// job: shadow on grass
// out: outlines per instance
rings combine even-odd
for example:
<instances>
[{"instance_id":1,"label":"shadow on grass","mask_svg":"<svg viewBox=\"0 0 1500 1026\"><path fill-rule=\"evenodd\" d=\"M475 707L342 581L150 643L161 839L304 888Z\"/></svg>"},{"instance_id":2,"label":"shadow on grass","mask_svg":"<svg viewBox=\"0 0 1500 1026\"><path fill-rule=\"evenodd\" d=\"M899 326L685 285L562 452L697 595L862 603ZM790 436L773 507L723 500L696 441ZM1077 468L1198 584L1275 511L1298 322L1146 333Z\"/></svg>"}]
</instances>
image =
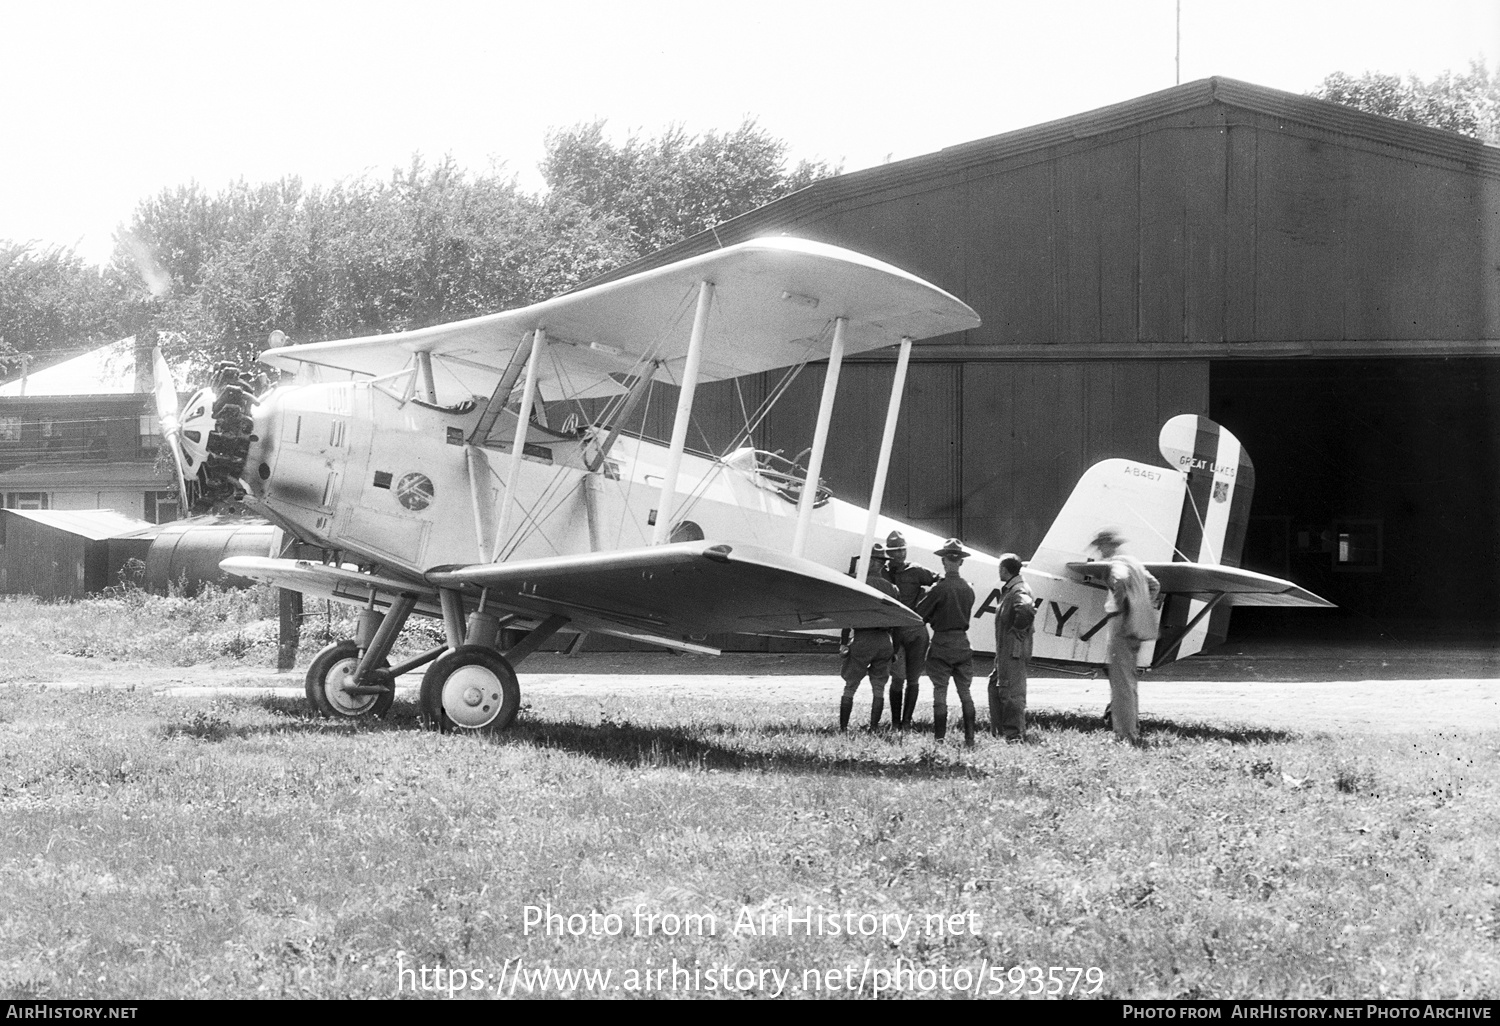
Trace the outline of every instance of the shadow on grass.
<instances>
[{"instance_id":1,"label":"shadow on grass","mask_svg":"<svg viewBox=\"0 0 1500 1026\"><path fill-rule=\"evenodd\" d=\"M920 778L984 778L1009 768L1011 759L996 763L994 756L1007 749L981 729L977 752L983 764L965 758L961 730L952 729L943 745L933 744L930 722L917 721L910 732L898 735L886 729L875 735L856 728L844 739L833 728L795 723L749 725L667 724L608 718L596 723L523 714L512 729L493 739L494 743L558 750L632 768L673 768L697 771L772 772ZM277 722L259 729L265 733L373 733L422 731L415 702L397 701L386 719L339 722L314 717L300 700L268 697L258 700L258 705L277 716ZM1222 741L1242 745L1284 742L1296 735L1280 730L1144 719L1141 726L1143 742L1149 747L1183 741ZM1082 713L1044 711L1033 714L1031 740L1045 747L1049 735L1068 731L1101 735L1109 733L1099 717Z\"/></svg>"},{"instance_id":2,"label":"shadow on grass","mask_svg":"<svg viewBox=\"0 0 1500 1026\"><path fill-rule=\"evenodd\" d=\"M560 750L632 768L676 768L703 771L789 772L886 777L987 778L994 769L963 762L962 732L951 733L942 747L931 743L931 724L920 724L906 736L885 732L871 737L865 730L851 730L847 738L857 742L860 750L852 753L834 729L791 724L753 726L649 724L609 718L592 724L523 714L512 728L493 739L494 743ZM301 700L269 696L256 699L257 706L278 716L274 724L249 728L249 732L275 735L296 734L409 732L424 730L413 702L398 699L386 718L339 722L313 716ZM758 746L773 740L770 750Z\"/></svg>"},{"instance_id":3,"label":"shadow on grass","mask_svg":"<svg viewBox=\"0 0 1500 1026\"><path fill-rule=\"evenodd\" d=\"M1170 720L1142 717L1140 721L1140 732L1143 742L1148 743L1173 740L1210 741L1226 741L1232 744L1258 744L1290 741L1298 735L1290 731L1237 725L1219 726L1198 722L1181 723ZM1070 730L1088 734L1108 734L1113 732L1104 722L1101 716L1073 711L1041 711L1030 714L1032 727L1044 731L1061 731Z\"/></svg>"}]
</instances>

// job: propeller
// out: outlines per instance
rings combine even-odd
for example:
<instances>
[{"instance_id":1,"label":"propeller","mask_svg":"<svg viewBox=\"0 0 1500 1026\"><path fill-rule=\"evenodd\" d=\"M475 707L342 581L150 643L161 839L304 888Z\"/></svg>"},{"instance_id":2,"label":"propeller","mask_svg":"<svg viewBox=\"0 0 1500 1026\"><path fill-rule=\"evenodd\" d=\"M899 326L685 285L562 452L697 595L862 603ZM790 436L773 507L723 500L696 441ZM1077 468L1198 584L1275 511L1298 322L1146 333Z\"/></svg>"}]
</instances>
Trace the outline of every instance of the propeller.
<instances>
[{"instance_id":1,"label":"propeller","mask_svg":"<svg viewBox=\"0 0 1500 1026\"><path fill-rule=\"evenodd\" d=\"M208 457L208 440L215 426L213 412L214 395L211 390L203 389L193 395L179 413L177 406L177 392L173 376L159 346L153 348L153 386L156 410L164 438L172 453L183 512L190 511L201 494L203 481L201 471Z\"/></svg>"}]
</instances>

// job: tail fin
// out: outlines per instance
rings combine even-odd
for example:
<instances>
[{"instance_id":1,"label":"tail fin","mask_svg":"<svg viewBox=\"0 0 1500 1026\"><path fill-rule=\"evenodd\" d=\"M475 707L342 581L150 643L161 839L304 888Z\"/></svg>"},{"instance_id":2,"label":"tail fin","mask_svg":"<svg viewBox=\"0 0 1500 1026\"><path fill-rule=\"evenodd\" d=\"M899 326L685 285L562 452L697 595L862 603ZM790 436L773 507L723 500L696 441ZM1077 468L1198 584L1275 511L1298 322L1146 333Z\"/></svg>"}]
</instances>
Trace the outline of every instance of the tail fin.
<instances>
[{"instance_id":1,"label":"tail fin","mask_svg":"<svg viewBox=\"0 0 1500 1026\"><path fill-rule=\"evenodd\" d=\"M1159 447L1168 467L1117 459L1102 461L1084 473L1026 568L1036 594L1048 593L1036 635L1036 654L1052 658L1097 663L1107 662L1104 598L1100 582L1077 568L1091 557L1091 542L1102 528L1113 528L1126 539L1126 551L1149 565L1175 562L1239 567L1254 488L1254 466L1233 434L1203 416L1181 415L1169 419L1159 434ZM1223 641L1228 630L1229 603L1217 605L1205 616L1206 600L1173 593L1163 603L1160 629L1173 643L1161 646L1162 662L1194 654ZM1153 660L1158 645L1143 645L1142 660Z\"/></svg>"},{"instance_id":2,"label":"tail fin","mask_svg":"<svg viewBox=\"0 0 1500 1026\"><path fill-rule=\"evenodd\" d=\"M1254 465L1234 434L1205 417L1182 414L1167 421L1159 436L1159 448L1169 464L1186 473L1185 484L1172 561L1239 567L1249 523L1249 514L1254 488ZM1184 636L1176 652L1163 652L1164 659L1191 655L1222 643L1227 639L1231 607L1221 604ZM1170 595L1162 606L1161 631L1166 636L1179 631L1201 612L1204 603L1181 595Z\"/></svg>"}]
</instances>

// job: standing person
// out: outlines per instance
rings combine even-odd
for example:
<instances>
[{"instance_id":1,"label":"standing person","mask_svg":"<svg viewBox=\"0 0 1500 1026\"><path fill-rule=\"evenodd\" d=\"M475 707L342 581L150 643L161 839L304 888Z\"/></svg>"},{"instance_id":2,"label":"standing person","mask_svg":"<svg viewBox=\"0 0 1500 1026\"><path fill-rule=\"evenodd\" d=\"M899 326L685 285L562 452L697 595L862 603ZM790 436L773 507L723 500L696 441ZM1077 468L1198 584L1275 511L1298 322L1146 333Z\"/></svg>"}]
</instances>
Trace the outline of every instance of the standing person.
<instances>
[{"instance_id":1,"label":"standing person","mask_svg":"<svg viewBox=\"0 0 1500 1026\"><path fill-rule=\"evenodd\" d=\"M1008 741L1023 741L1025 734L1028 669L1035 615L1035 599L1021 575L1022 561L1013 553L1005 553L999 559L999 575L1002 582L1000 603L996 611L995 632L995 664L988 688L991 733Z\"/></svg>"},{"instance_id":2,"label":"standing person","mask_svg":"<svg viewBox=\"0 0 1500 1026\"><path fill-rule=\"evenodd\" d=\"M947 721L947 690L950 676L956 685L961 703L966 746L974 744L975 712L970 690L972 678L972 650L967 636L974 602L973 589L959 574L963 561L969 554L957 539L948 539L936 553L942 560L945 576L930 588L918 603L916 611L934 629L927 656L926 670L932 683L935 739L941 742L945 737Z\"/></svg>"},{"instance_id":3,"label":"standing person","mask_svg":"<svg viewBox=\"0 0 1500 1026\"><path fill-rule=\"evenodd\" d=\"M890 628L853 628L840 673L845 685L841 699L839 729L845 732L852 712L854 696L862 680L868 674L873 692L870 722L871 730L878 728L883 711L884 695L893 648ZM872 548L866 580L867 585L893 598L899 597L895 588L885 577L886 554L883 546L877 543Z\"/></svg>"},{"instance_id":4,"label":"standing person","mask_svg":"<svg viewBox=\"0 0 1500 1026\"><path fill-rule=\"evenodd\" d=\"M1108 652L1111 689L1110 715L1116 739L1138 742L1138 686L1137 663L1142 641L1156 638L1158 631L1153 606L1159 594L1159 583L1136 558L1120 551L1126 540L1114 529L1106 528L1098 533L1091 546L1099 551L1103 560L1110 563L1105 611L1111 615L1111 632Z\"/></svg>"},{"instance_id":5,"label":"standing person","mask_svg":"<svg viewBox=\"0 0 1500 1026\"><path fill-rule=\"evenodd\" d=\"M909 727L918 698L919 678L923 670L929 645L928 631L924 623L891 629L894 651L891 669L890 698L893 726ZM927 568L906 562L907 544L901 531L891 531L885 545L888 558L887 577L895 585L900 600L914 611L923 593L940 579Z\"/></svg>"}]
</instances>

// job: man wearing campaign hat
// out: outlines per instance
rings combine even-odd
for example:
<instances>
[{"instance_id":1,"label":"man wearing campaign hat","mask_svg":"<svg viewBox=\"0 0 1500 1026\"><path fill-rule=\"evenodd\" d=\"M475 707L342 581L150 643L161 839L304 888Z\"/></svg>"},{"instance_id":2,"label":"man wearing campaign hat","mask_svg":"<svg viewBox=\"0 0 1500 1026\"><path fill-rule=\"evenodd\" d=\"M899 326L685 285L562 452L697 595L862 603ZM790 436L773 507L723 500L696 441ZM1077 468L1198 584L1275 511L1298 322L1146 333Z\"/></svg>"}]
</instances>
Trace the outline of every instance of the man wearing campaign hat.
<instances>
[{"instance_id":1,"label":"man wearing campaign hat","mask_svg":"<svg viewBox=\"0 0 1500 1026\"><path fill-rule=\"evenodd\" d=\"M995 662L988 689L991 733L1008 741L1023 741L1025 736L1028 666L1031 654L1035 612L1035 599L1021 575L1022 562L1015 553L1005 553L999 557L1000 601L995 613Z\"/></svg>"},{"instance_id":2,"label":"man wearing campaign hat","mask_svg":"<svg viewBox=\"0 0 1500 1026\"><path fill-rule=\"evenodd\" d=\"M1142 641L1157 638L1157 624L1154 606L1159 594L1159 582L1136 558L1120 551L1126 540L1113 527L1099 530L1091 545L1110 564L1105 612L1110 615L1109 668L1111 699L1106 715L1117 739L1138 744L1138 685L1137 662Z\"/></svg>"},{"instance_id":3,"label":"man wearing campaign hat","mask_svg":"<svg viewBox=\"0 0 1500 1026\"><path fill-rule=\"evenodd\" d=\"M891 665L890 700L893 725L905 728L909 726L918 699L919 677L923 671L929 645L928 631L924 623L891 629L894 651ZM936 574L924 567L907 562L907 543L901 531L891 531L885 543L888 560L886 576L894 584L902 603L914 610L923 593L940 579Z\"/></svg>"},{"instance_id":4,"label":"man wearing campaign hat","mask_svg":"<svg viewBox=\"0 0 1500 1026\"><path fill-rule=\"evenodd\" d=\"M886 628L857 628L852 630L842 667L841 675L845 685L840 703L839 730L845 732L852 712L854 697L862 680L868 674L873 692L870 722L872 731L879 726L884 704L884 695L892 652L891 631ZM872 547L866 581L869 586L893 598L899 597L895 588L885 577L886 552L879 542Z\"/></svg>"},{"instance_id":5,"label":"man wearing campaign hat","mask_svg":"<svg viewBox=\"0 0 1500 1026\"><path fill-rule=\"evenodd\" d=\"M970 555L956 538L950 538L934 553L942 558L945 575L919 601L916 611L934 629L925 667L933 687L934 733L936 741L944 740L947 723L947 687L951 677L957 688L962 710L966 746L974 744L975 710L970 691L972 676L972 650L969 644L968 631L975 599L972 587L959 575L963 560Z\"/></svg>"}]
</instances>

